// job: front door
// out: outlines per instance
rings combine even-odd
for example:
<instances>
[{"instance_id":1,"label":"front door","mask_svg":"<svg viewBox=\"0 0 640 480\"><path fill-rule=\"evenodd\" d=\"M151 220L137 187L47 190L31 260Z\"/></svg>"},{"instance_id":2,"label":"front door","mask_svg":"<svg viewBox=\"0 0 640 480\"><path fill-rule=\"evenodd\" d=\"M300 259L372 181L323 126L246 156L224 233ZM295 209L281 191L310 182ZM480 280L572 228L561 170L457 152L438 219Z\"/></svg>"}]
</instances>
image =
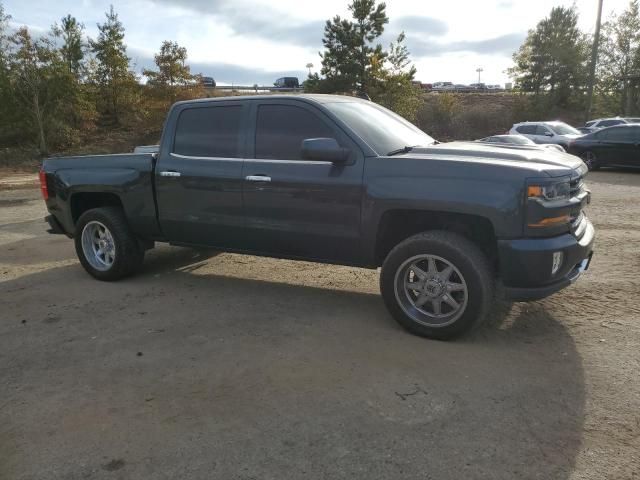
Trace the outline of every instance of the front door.
<instances>
[{"instance_id":1,"label":"front door","mask_svg":"<svg viewBox=\"0 0 640 480\"><path fill-rule=\"evenodd\" d=\"M249 150L242 168L244 211L248 240L254 250L279 255L340 262L357 263L361 255L360 240L361 236L360 223L364 158L358 146L318 108L300 101L274 100L254 101L251 112ZM350 158L346 163L336 164L326 161L303 160L300 147L304 138L336 138L340 146L351 149Z\"/></svg>"},{"instance_id":2,"label":"front door","mask_svg":"<svg viewBox=\"0 0 640 480\"><path fill-rule=\"evenodd\" d=\"M156 191L160 226L166 239L172 243L241 248L242 232L242 161L245 137L242 128L248 114L248 104L237 101L212 101L176 107L178 111L170 116L172 124L165 126L167 132L175 131L174 138L164 138L156 169Z\"/></svg>"}]
</instances>

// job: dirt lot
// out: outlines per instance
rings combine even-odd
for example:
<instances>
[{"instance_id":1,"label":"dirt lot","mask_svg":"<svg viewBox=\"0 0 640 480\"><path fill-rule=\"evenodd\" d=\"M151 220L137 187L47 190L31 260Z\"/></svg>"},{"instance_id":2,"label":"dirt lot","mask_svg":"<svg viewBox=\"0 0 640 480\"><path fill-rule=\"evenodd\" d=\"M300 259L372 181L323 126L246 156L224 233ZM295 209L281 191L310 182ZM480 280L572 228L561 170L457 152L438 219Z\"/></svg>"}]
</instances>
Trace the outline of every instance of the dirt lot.
<instances>
[{"instance_id":1,"label":"dirt lot","mask_svg":"<svg viewBox=\"0 0 640 480\"><path fill-rule=\"evenodd\" d=\"M591 269L576 285L542 302L514 305L506 318L497 318L472 335L452 343L430 341L405 334L388 315L379 296L376 271L187 250L163 246L149 253L142 275L111 285L91 280L79 266L69 239L45 234L43 205L33 184L0 187L0 479L282 479L286 478L557 479L640 479L640 172L599 172L589 176L594 200L589 212L597 228L597 249Z\"/></svg>"}]
</instances>

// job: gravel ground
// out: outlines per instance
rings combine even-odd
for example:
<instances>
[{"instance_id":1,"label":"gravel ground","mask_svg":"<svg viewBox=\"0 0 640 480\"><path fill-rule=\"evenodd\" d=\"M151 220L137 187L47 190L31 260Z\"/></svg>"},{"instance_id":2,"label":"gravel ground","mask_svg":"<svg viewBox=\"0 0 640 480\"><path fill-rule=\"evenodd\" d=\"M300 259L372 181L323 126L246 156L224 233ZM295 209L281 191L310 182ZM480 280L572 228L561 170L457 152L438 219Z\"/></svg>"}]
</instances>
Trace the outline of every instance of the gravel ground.
<instances>
[{"instance_id":1,"label":"gravel ground","mask_svg":"<svg viewBox=\"0 0 640 480\"><path fill-rule=\"evenodd\" d=\"M151 251L140 276L113 284L94 282L78 265L70 239L45 234L43 204L35 187L8 182L0 192L0 479L281 479L285 478L558 479L640 479L640 172L604 172L589 175L594 200L588 211L597 229L596 253L590 269L576 285L541 302L514 305L471 335L450 344L413 337L399 328L383 308L375 271L207 252L163 246Z\"/></svg>"}]
</instances>

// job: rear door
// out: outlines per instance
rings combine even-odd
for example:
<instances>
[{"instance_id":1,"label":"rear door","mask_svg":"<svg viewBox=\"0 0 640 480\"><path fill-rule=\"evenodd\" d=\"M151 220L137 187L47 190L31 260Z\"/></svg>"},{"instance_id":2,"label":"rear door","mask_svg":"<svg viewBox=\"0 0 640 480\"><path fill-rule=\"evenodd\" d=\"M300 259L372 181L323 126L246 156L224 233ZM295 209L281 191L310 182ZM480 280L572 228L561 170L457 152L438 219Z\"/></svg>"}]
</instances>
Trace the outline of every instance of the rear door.
<instances>
[{"instance_id":1,"label":"rear door","mask_svg":"<svg viewBox=\"0 0 640 480\"><path fill-rule=\"evenodd\" d=\"M252 103L249 158L245 159L242 175L244 179L243 186L244 210L248 238L253 250L278 255L342 262L357 263L361 253L360 242L360 222L364 158L358 146L326 115L318 108L306 102L291 100L263 100ZM301 153L302 142L305 138L334 137L341 146L351 149L350 159L344 164L334 164L330 162L303 160Z\"/></svg>"},{"instance_id":2,"label":"rear door","mask_svg":"<svg viewBox=\"0 0 640 480\"><path fill-rule=\"evenodd\" d=\"M634 126L627 128L630 137L628 157L628 164L635 166L640 166L640 126Z\"/></svg>"},{"instance_id":3,"label":"rear door","mask_svg":"<svg viewBox=\"0 0 640 480\"><path fill-rule=\"evenodd\" d=\"M612 127L601 130L597 135L600 141L599 152L599 161L609 164L618 165L627 165L633 162L633 153L635 148L631 129L624 127Z\"/></svg>"},{"instance_id":4,"label":"rear door","mask_svg":"<svg viewBox=\"0 0 640 480\"><path fill-rule=\"evenodd\" d=\"M180 105L170 118L165 131L175 133L171 138L164 138L156 169L156 190L159 220L164 235L170 242L177 243L242 248L239 243L242 239L242 162L244 142L243 124L247 121L248 105L241 101L208 102Z\"/></svg>"},{"instance_id":5,"label":"rear door","mask_svg":"<svg viewBox=\"0 0 640 480\"><path fill-rule=\"evenodd\" d=\"M623 127L612 129L611 130L615 135L614 141L616 152L617 161L611 163L614 163L625 166L640 166L640 127Z\"/></svg>"}]
</instances>

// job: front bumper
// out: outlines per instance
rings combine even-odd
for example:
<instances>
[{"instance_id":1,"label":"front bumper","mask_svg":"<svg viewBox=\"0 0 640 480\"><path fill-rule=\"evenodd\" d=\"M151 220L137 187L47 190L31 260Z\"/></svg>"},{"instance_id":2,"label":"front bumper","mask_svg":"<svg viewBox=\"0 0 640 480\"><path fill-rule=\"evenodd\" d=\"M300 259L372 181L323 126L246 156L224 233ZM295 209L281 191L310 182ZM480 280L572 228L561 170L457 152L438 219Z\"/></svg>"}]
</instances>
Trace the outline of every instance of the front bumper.
<instances>
[{"instance_id":1,"label":"front bumper","mask_svg":"<svg viewBox=\"0 0 640 480\"><path fill-rule=\"evenodd\" d=\"M504 286L504 297L513 301L526 301L544 298L574 283L588 267L592 256L595 236L594 228L589 220L584 217L586 224L579 238L569 233L549 238L499 240L498 245L501 278ZM563 263L555 274L551 274L554 252L563 252Z\"/></svg>"}]
</instances>

